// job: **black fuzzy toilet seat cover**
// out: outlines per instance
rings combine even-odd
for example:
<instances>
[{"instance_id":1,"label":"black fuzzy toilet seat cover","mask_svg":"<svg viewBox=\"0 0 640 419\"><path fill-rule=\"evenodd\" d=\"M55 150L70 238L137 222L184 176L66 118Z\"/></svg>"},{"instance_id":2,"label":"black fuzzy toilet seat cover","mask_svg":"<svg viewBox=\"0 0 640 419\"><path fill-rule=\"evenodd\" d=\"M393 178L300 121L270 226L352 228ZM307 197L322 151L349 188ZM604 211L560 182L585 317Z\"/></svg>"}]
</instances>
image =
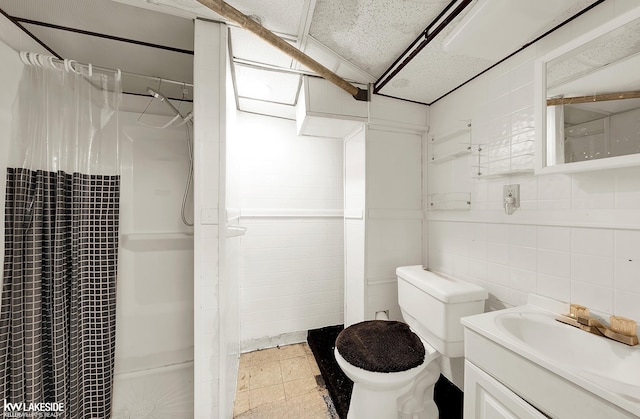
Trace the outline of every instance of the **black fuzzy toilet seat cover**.
<instances>
[{"instance_id":1,"label":"black fuzzy toilet seat cover","mask_svg":"<svg viewBox=\"0 0 640 419\"><path fill-rule=\"evenodd\" d=\"M421 365L425 357L425 349L419 337L411 331L407 324L395 321L372 320L362 322L349 326L340 333L336 339L336 347L341 356L352 365L373 372L401 372Z\"/></svg>"}]
</instances>

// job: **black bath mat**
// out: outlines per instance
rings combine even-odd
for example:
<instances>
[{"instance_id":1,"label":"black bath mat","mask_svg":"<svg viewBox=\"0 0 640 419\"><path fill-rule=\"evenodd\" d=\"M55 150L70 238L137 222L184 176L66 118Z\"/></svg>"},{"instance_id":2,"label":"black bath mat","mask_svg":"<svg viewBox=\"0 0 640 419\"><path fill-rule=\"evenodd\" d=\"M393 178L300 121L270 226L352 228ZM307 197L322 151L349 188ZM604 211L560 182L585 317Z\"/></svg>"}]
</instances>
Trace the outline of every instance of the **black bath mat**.
<instances>
[{"instance_id":1,"label":"black bath mat","mask_svg":"<svg viewBox=\"0 0 640 419\"><path fill-rule=\"evenodd\" d=\"M343 330L342 324L308 331L307 341L313 353L337 412L341 419L346 419L353 386L353 382L345 376L335 360L333 351L338 334ZM435 386L434 399L440 413L440 419L463 419L463 392L442 375Z\"/></svg>"},{"instance_id":2,"label":"black bath mat","mask_svg":"<svg viewBox=\"0 0 640 419\"><path fill-rule=\"evenodd\" d=\"M336 325L308 331L307 341L313 353L323 378L336 410L341 419L346 419L353 386L353 382L348 378L344 374L335 360L333 352L337 336L343 329L343 325Z\"/></svg>"}]
</instances>

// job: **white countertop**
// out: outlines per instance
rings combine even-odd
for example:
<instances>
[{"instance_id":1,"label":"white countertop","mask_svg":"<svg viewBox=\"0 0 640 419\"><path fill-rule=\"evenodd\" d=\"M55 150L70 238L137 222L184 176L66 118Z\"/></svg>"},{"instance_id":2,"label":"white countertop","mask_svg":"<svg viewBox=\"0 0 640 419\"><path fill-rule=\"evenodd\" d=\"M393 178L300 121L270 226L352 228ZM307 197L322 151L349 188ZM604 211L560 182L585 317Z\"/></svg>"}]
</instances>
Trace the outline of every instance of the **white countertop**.
<instances>
[{"instance_id":1,"label":"white countertop","mask_svg":"<svg viewBox=\"0 0 640 419\"><path fill-rule=\"evenodd\" d=\"M640 417L640 345L632 347L606 338L594 335L554 320L557 315L568 313L568 305L538 296L531 295L527 305L463 318L461 323L469 329L529 360L627 411Z\"/></svg>"}]
</instances>

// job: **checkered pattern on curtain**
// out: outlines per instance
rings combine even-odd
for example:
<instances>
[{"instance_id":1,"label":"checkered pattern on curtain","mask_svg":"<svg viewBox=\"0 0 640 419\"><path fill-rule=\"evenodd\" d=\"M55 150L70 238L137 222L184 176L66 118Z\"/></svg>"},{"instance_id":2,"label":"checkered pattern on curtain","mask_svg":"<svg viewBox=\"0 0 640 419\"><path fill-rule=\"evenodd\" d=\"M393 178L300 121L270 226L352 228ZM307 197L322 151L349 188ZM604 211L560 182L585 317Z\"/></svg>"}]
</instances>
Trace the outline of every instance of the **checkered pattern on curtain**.
<instances>
[{"instance_id":1,"label":"checkered pattern on curtain","mask_svg":"<svg viewBox=\"0 0 640 419\"><path fill-rule=\"evenodd\" d=\"M26 402L64 402L66 419L110 418L111 413L111 393L114 369L119 196L119 176L89 175L75 173L36 171L20 168L9 168L7 172L4 276L0 314L0 398L13 403Z\"/></svg>"}]
</instances>

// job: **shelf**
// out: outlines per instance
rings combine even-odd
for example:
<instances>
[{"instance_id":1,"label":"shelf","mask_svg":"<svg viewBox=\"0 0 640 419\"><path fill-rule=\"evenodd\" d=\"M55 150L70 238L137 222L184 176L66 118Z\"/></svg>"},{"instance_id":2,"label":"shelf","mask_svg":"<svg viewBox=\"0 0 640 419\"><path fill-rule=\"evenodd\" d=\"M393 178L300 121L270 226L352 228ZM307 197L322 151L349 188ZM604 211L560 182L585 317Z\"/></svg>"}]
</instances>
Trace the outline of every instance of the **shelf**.
<instances>
[{"instance_id":1,"label":"shelf","mask_svg":"<svg viewBox=\"0 0 640 419\"><path fill-rule=\"evenodd\" d=\"M486 179L489 178L496 178L500 177L517 175L526 174L532 174L534 173L534 169L522 169L520 170L512 170L487 174L481 174L479 175L477 174L473 177L478 178Z\"/></svg>"},{"instance_id":2,"label":"shelf","mask_svg":"<svg viewBox=\"0 0 640 419\"><path fill-rule=\"evenodd\" d=\"M471 210L471 193L461 192L459 193L448 193L432 194L428 195L428 200L429 210L440 211L448 210L451 211Z\"/></svg>"},{"instance_id":3,"label":"shelf","mask_svg":"<svg viewBox=\"0 0 640 419\"><path fill-rule=\"evenodd\" d=\"M437 164L452 160L463 155L467 155L471 153L471 146L466 146L466 144L464 149L447 153L439 157L432 156L431 160L429 160L429 163Z\"/></svg>"},{"instance_id":4,"label":"shelf","mask_svg":"<svg viewBox=\"0 0 640 419\"><path fill-rule=\"evenodd\" d=\"M471 124L465 121L464 126L459 126L447 132L437 135L432 135L429 144L429 159L428 163L432 163L437 164L446 162L451 160L471 153Z\"/></svg>"},{"instance_id":5,"label":"shelf","mask_svg":"<svg viewBox=\"0 0 640 419\"><path fill-rule=\"evenodd\" d=\"M471 123L466 123L466 121L464 126L460 126L452 130L441 133L437 133L431 136L430 137L430 143L433 144L444 142L462 135L463 134L470 132L471 128Z\"/></svg>"}]
</instances>

